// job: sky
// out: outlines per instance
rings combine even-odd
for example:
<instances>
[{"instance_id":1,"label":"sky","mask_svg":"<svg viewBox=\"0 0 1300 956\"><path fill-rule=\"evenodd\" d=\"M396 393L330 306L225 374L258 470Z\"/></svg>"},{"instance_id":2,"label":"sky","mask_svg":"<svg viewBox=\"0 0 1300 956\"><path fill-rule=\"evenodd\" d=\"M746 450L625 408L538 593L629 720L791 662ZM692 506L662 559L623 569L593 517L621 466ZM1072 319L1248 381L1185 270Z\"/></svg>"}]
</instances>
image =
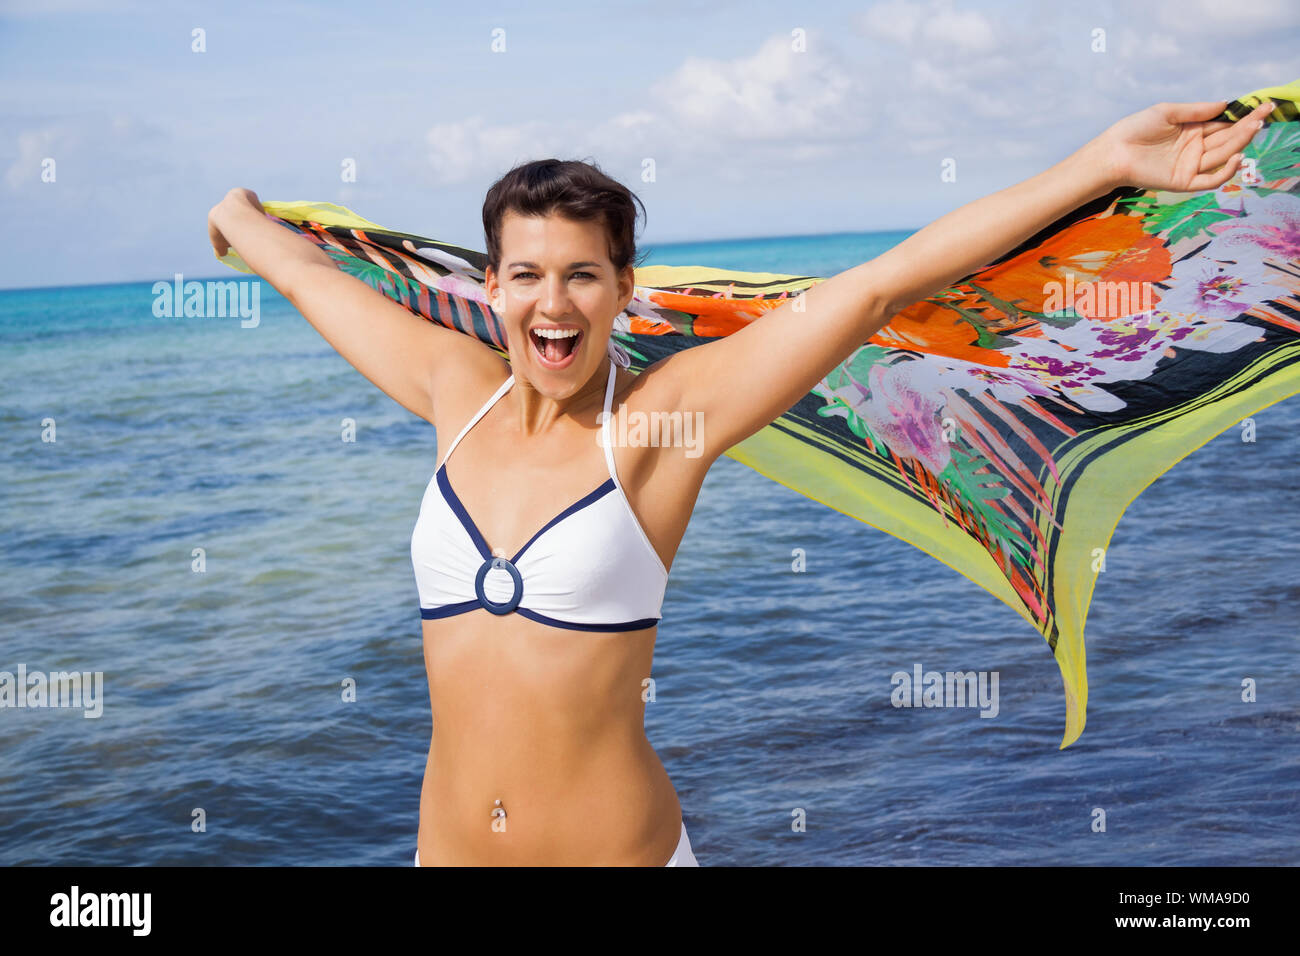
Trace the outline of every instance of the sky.
<instances>
[{"instance_id":1,"label":"sky","mask_svg":"<svg viewBox=\"0 0 1300 956\"><path fill-rule=\"evenodd\" d=\"M0 257L0 288L216 276L230 278L207 242L206 213L235 185L253 190L261 199L333 201L389 228L483 249L481 206L490 184L519 162L548 157L590 160L638 194L649 213L637 233L642 243L918 228L956 207L1046 170L1124 116L1158 102L1223 100L1300 78L1300 4L1292 0L1120 0L1116 2L905 0L800 3L711 1L458 3L332 2L133 2L129 0L0 0L0 215L9 226ZM945 160L955 162L956 182L941 179Z\"/></svg>"}]
</instances>

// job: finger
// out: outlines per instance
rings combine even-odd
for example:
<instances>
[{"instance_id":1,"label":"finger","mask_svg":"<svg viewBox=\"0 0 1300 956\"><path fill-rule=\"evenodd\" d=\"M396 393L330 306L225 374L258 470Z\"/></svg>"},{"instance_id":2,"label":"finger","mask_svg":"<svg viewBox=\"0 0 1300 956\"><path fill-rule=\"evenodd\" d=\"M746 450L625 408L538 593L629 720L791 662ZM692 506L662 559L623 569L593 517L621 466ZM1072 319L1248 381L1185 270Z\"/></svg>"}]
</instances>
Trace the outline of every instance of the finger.
<instances>
[{"instance_id":1,"label":"finger","mask_svg":"<svg viewBox=\"0 0 1300 956\"><path fill-rule=\"evenodd\" d=\"M1227 100L1216 102L1180 103L1164 104L1164 113L1166 120L1172 123L1188 123L1209 121L1222 114L1227 105Z\"/></svg>"},{"instance_id":2,"label":"finger","mask_svg":"<svg viewBox=\"0 0 1300 956\"><path fill-rule=\"evenodd\" d=\"M1236 123L1226 123L1206 124L1202 127L1202 145L1204 149L1208 150L1217 148L1229 142L1233 136Z\"/></svg>"},{"instance_id":3,"label":"finger","mask_svg":"<svg viewBox=\"0 0 1300 956\"><path fill-rule=\"evenodd\" d=\"M1212 172L1217 170L1232 159L1234 155L1239 153L1243 144L1231 141L1223 144L1213 149L1204 151L1198 168L1199 172Z\"/></svg>"},{"instance_id":4,"label":"finger","mask_svg":"<svg viewBox=\"0 0 1300 956\"><path fill-rule=\"evenodd\" d=\"M1261 129L1262 120L1253 118L1252 113L1233 124L1231 129L1220 132L1203 139L1202 144L1203 153L1200 165L1201 170L1216 167L1226 161L1233 153L1244 149Z\"/></svg>"},{"instance_id":5,"label":"finger","mask_svg":"<svg viewBox=\"0 0 1300 956\"><path fill-rule=\"evenodd\" d=\"M1201 128L1203 136L1209 137L1223 130L1231 128L1243 120L1263 120L1277 107L1270 101L1265 101L1237 120L1228 121L1222 120L1215 120L1202 123Z\"/></svg>"},{"instance_id":6,"label":"finger","mask_svg":"<svg viewBox=\"0 0 1300 956\"><path fill-rule=\"evenodd\" d=\"M1222 141L1234 130L1257 128L1255 124L1262 120L1264 114L1257 114L1253 112L1237 120L1229 122L1223 121L1201 124L1201 128L1204 140L1208 143Z\"/></svg>"},{"instance_id":7,"label":"finger","mask_svg":"<svg viewBox=\"0 0 1300 956\"><path fill-rule=\"evenodd\" d=\"M1234 153L1226 164L1220 170L1200 173L1192 179L1186 191L1193 192L1214 189L1224 184L1235 175L1240 166L1243 157L1241 153Z\"/></svg>"},{"instance_id":8,"label":"finger","mask_svg":"<svg viewBox=\"0 0 1300 956\"><path fill-rule=\"evenodd\" d=\"M1260 130L1264 124L1264 118L1273 108L1270 104L1265 104L1233 123L1230 129L1220 131L1203 138L1202 145L1207 152L1216 152L1222 155L1244 148Z\"/></svg>"},{"instance_id":9,"label":"finger","mask_svg":"<svg viewBox=\"0 0 1300 956\"><path fill-rule=\"evenodd\" d=\"M1244 115L1233 123L1233 127L1245 127L1253 130L1258 128L1276 108L1274 103L1270 101L1265 101Z\"/></svg>"}]
</instances>

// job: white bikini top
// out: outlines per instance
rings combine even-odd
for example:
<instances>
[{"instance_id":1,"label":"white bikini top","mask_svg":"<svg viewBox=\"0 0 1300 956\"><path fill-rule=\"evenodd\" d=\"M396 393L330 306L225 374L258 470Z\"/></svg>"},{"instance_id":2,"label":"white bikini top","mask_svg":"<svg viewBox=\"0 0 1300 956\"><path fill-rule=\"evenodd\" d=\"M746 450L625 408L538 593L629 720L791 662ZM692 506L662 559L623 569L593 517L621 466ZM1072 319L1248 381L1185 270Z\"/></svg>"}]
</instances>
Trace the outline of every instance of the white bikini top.
<instances>
[{"instance_id":1,"label":"white bikini top","mask_svg":"<svg viewBox=\"0 0 1300 956\"><path fill-rule=\"evenodd\" d=\"M616 367L611 359L601 427L602 443L610 478L557 515L534 534L515 555L493 554L449 483L445 463L462 438L513 385L513 373L456 436L426 490L410 543L422 619L438 619L482 608L496 615L515 613L553 627L601 632L630 631L653 627L658 621L669 574L636 518L616 474L609 430Z\"/></svg>"}]
</instances>

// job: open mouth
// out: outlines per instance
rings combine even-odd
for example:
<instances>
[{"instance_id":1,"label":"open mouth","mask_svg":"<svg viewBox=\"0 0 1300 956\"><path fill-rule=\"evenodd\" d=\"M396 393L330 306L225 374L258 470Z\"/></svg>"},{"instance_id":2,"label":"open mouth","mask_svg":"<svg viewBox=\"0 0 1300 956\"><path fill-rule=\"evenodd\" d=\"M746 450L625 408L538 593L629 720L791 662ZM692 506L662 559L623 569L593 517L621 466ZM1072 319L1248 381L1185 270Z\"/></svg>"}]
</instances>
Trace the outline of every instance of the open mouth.
<instances>
[{"instance_id":1,"label":"open mouth","mask_svg":"<svg viewBox=\"0 0 1300 956\"><path fill-rule=\"evenodd\" d=\"M551 328L535 327L530 332L529 337L540 362L546 367L554 369L562 368L570 364L576 354L583 337L582 331L576 328Z\"/></svg>"}]
</instances>

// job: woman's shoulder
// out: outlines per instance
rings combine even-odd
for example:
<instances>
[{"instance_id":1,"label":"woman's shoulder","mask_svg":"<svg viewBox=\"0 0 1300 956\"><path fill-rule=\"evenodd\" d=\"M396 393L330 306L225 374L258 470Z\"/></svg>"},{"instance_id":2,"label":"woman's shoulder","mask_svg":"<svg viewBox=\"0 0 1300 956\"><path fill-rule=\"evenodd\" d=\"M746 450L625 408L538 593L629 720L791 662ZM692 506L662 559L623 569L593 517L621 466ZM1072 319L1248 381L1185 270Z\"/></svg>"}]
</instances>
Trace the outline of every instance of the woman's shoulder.
<instances>
[{"instance_id":1,"label":"woman's shoulder","mask_svg":"<svg viewBox=\"0 0 1300 956\"><path fill-rule=\"evenodd\" d=\"M679 408L682 392L678 369L673 360L679 353L674 353L657 360L638 373L620 369L620 379L615 391L616 401L623 401L634 407L658 411L670 412Z\"/></svg>"},{"instance_id":2,"label":"woman's shoulder","mask_svg":"<svg viewBox=\"0 0 1300 956\"><path fill-rule=\"evenodd\" d=\"M481 348L467 351L464 360L446 368L433 384L434 400L434 428L448 427L467 420L498 390L511 375L509 363L488 346L476 342Z\"/></svg>"}]
</instances>

